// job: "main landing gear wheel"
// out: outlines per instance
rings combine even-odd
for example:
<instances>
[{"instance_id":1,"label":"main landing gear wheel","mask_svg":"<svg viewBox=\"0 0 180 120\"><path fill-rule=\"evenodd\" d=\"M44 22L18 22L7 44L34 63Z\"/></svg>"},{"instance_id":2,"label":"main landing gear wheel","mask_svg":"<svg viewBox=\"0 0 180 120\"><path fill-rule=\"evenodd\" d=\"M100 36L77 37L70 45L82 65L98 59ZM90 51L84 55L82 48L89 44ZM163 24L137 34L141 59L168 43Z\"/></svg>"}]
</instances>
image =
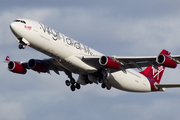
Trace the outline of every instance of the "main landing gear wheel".
<instances>
[{"instance_id":1,"label":"main landing gear wheel","mask_svg":"<svg viewBox=\"0 0 180 120\"><path fill-rule=\"evenodd\" d=\"M111 88L111 86L107 84L106 87L107 90L110 90Z\"/></svg>"},{"instance_id":2,"label":"main landing gear wheel","mask_svg":"<svg viewBox=\"0 0 180 120\"><path fill-rule=\"evenodd\" d=\"M76 83L76 88L79 89L81 88L80 84Z\"/></svg>"},{"instance_id":3,"label":"main landing gear wheel","mask_svg":"<svg viewBox=\"0 0 180 120\"><path fill-rule=\"evenodd\" d=\"M69 80L66 80L65 83L67 86L71 86L69 85L71 84Z\"/></svg>"},{"instance_id":4,"label":"main landing gear wheel","mask_svg":"<svg viewBox=\"0 0 180 120\"><path fill-rule=\"evenodd\" d=\"M75 91L75 89L79 89L78 90L81 88L80 84L76 83L74 79L70 80L72 81L66 80L65 83L66 85L71 87L69 88L73 91Z\"/></svg>"},{"instance_id":5,"label":"main landing gear wheel","mask_svg":"<svg viewBox=\"0 0 180 120\"><path fill-rule=\"evenodd\" d=\"M106 84L104 83L102 83L101 87L104 89L106 86Z\"/></svg>"},{"instance_id":6,"label":"main landing gear wheel","mask_svg":"<svg viewBox=\"0 0 180 120\"><path fill-rule=\"evenodd\" d=\"M102 82L101 86L104 90L105 87L108 91L109 90L111 89L111 85L110 85L103 83Z\"/></svg>"},{"instance_id":7,"label":"main landing gear wheel","mask_svg":"<svg viewBox=\"0 0 180 120\"><path fill-rule=\"evenodd\" d=\"M78 91L81 87L80 84L76 83L77 84L72 84L70 87L71 90L74 91L76 90L74 89L78 89Z\"/></svg>"},{"instance_id":8,"label":"main landing gear wheel","mask_svg":"<svg viewBox=\"0 0 180 120\"><path fill-rule=\"evenodd\" d=\"M65 69L64 71L66 75L67 75L70 80L66 80L65 83L67 86L70 86L70 89L73 91L75 91L75 89L80 89L81 88L80 84L76 83L75 79L72 77L72 73L69 71Z\"/></svg>"},{"instance_id":9,"label":"main landing gear wheel","mask_svg":"<svg viewBox=\"0 0 180 120\"><path fill-rule=\"evenodd\" d=\"M70 84L74 84L75 83L75 79L73 77L70 82L72 83Z\"/></svg>"},{"instance_id":10,"label":"main landing gear wheel","mask_svg":"<svg viewBox=\"0 0 180 120\"><path fill-rule=\"evenodd\" d=\"M72 91L75 91L75 87L73 83L70 88L71 88Z\"/></svg>"}]
</instances>

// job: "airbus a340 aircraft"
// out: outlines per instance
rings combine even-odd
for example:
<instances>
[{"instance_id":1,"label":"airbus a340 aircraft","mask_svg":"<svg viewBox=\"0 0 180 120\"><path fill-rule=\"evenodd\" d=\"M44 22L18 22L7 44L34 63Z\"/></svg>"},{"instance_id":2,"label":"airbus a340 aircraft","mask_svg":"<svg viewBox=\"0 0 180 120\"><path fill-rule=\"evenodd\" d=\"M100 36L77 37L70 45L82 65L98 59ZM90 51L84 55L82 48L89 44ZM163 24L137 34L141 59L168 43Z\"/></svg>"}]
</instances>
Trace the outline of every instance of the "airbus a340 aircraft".
<instances>
[{"instance_id":1,"label":"airbus a340 aircraft","mask_svg":"<svg viewBox=\"0 0 180 120\"><path fill-rule=\"evenodd\" d=\"M27 62L14 61L10 61L9 57L5 58L8 63L7 68L12 72L20 74L26 74L28 68L29 69L39 72L37 73L50 73L50 69L59 75L59 71L64 71L70 80L65 81L66 85L70 87L73 92L76 89L80 89L80 85L93 84L91 83L101 84L102 88L105 88L109 90L113 87L121 90L133 92L142 92L163 91L167 88L174 87L180 87L180 84L160 84L161 78L165 69L165 67L174 68L180 63L180 55L170 55L170 52L163 49L157 56L124 57L120 56L107 56L94 50L83 44L68 37L63 34L56 31L36 21L25 19L18 19L13 21L10 25L11 30L16 37L19 44L19 49L25 49L26 45L51 57L50 58L41 60L35 59L31 59ZM79 77L77 81L73 78L72 73L79 74ZM138 68L141 72L136 72L130 68ZM142 67L148 67L144 70L142 70Z\"/></svg>"}]
</instances>

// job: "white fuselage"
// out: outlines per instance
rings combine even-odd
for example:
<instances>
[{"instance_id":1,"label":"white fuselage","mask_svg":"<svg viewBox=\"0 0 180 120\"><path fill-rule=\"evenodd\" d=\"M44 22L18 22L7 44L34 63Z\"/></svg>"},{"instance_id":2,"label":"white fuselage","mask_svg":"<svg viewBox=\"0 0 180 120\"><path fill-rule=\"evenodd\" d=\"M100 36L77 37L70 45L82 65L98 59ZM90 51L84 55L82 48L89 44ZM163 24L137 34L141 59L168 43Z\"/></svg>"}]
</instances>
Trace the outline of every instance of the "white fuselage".
<instances>
[{"instance_id":1,"label":"white fuselage","mask_svg":"<svg viewBox=\"0 0 180 120\"><path fill-rule=\"evenodd\" d=\"M29 46L53 58L60 64L65 68L74 73L79 74L89 74L93 73L98 70L97 69L85 63L75 55L88 55L92 56L99 55L103 55L103 54L96 51L62 34L38 22L30 20L24 19L26 22L26 27L24 27L24 24L20 23L14 23L16 22L11 23L11 27L16 31L17 37L20 36L26 41L28 42L28 46ZM136 92L151 92L151 87L149 82L147 78L143 75L133 70L128 69L126 74L125 73L121 71L110 73L108 77L108 83L115 88L127 91ZM32 29L28 29L28 26L32 27Z\"/></svg>"}]
</instances>

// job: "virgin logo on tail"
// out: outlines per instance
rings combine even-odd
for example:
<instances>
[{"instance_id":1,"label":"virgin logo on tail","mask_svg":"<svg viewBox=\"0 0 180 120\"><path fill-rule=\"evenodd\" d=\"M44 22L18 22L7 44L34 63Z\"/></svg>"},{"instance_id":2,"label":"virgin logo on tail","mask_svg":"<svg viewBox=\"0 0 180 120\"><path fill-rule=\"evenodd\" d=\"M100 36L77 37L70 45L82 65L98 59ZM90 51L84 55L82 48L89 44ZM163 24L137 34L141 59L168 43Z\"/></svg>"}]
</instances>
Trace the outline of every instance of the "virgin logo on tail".
<instances>
[{"instance_id":1,"label":"virgin logo on tail","mask_svg":"<svg viewBox=\"0 0 180 120\"><path fill-rule=\"evenodd\" d=\"M161 78L164 70L165 70L165 67L161 66L158 67L158 70L152 66L153 74L153 78L157 80L155 81L160 81Z\"/></svg>"},{"instance_id":2,"label":"virgin logo on tail","mask_svg":"<svg viewBox=\"0 0 180 120\"><path fill-rule=\"evenodd\" d=\"M160 83L163 73L165 69L165 67L163 66L159 66L161 65L157 66L159 68L157 69L152 66L147 67L144 71L140 72L140 73L144 75L148 78L150 79L148 80L150 80L154 79L152 80L158 83Z\"/></svg>"}]
</instances>

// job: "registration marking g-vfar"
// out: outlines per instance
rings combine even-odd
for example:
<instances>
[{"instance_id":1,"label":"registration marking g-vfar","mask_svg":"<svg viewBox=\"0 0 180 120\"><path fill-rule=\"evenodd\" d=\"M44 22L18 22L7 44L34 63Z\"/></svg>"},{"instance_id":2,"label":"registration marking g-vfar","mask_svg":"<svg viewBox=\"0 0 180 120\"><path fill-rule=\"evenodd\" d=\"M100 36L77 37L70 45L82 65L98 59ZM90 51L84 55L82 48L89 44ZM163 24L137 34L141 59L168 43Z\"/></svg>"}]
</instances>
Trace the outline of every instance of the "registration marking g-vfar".
<instances>
[{"instance_id":1,"label":"registration marking g-vfar","mask_svg":"<svg viewBox=\"0 0 180 120\"><path fill-rule=\"evenodd\" d=\"M87 54L92 56L95 55L92 51L93 51L92 49L85 45L66 36L62 34L57 31L54 30L49 27L46 26L41 23L39 23L40 27L40 29L41 29L43 33L45 33L51 36L51 38L53 41L57 41L60 40L64 42L66 46L70 47L71 46L77 49L78 50L80 50Z\"/></svg>"}]
</instances>

